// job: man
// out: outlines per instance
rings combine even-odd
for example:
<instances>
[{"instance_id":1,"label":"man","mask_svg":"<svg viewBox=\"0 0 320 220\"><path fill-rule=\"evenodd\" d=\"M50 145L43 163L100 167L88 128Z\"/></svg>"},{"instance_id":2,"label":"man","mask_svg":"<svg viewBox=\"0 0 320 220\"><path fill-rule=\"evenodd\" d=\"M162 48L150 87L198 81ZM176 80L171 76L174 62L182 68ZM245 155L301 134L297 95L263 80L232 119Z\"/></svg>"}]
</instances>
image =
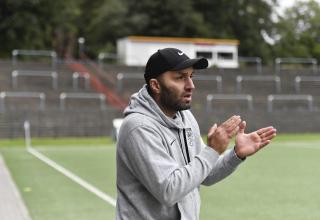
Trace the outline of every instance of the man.
<instances>
[{"instance_id":1,"label":"man","mask_svg":"<svg viewBox=\"0 0 320 220\"><path fill-rule=\"evenodd\" d=\"M146 83L140 91L131 97L129 105L124 112L125 118L120 129L117 146L117 196L116 218L120 220L155 220L175 220L179 219L188 220L194 220L199 219L200 205L199 189L201 184L211 185L221 180L233 172L240 163L247 157L255 153L263 147L267 145L276 134L276 130L272 127L263 128L248 134L244 133L246 123L238 116L233 116L220 125L214 124L209 131L206 146L202 141L198 125L189 109L191 104L194 85L192 79L195 69L203 69L208 66L208 62L205 58L191 59L180 50L173 48L165 48L158 51L151 56L147 62L144 75ZM236 135L235 148L225 151L231 139Z\"/></svg>"}]
</instances>

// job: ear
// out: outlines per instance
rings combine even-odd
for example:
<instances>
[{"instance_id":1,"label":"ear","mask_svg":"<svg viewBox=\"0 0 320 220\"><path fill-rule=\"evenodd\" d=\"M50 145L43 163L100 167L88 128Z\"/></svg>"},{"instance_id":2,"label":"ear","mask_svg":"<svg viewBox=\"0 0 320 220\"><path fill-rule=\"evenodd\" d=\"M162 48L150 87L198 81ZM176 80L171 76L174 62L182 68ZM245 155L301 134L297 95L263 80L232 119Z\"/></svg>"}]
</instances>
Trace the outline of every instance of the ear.
<instances>
[{"instance_id":1,"label":"ear","mask_svg":"<svg viewBox=\"0 0 320 220\"><path fill-rule=\"evenodd\" d=\"M157 79L150 79L149 84L151 89L155 94L159 94L161 89L160 85Z\"/></svg>"}]
</instances>

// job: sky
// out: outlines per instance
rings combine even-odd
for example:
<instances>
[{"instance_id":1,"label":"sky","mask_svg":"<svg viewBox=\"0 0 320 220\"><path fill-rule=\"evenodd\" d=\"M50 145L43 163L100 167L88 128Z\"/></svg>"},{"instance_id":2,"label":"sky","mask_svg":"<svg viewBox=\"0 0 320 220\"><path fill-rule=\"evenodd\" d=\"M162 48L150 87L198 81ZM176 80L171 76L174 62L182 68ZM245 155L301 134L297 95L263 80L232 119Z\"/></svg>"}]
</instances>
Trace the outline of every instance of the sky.
<instances>
[{"instance_id":1,"label":"sky","mask_svg":"<svg viewBox=\"0 0 320 220\"><path fill-rule=\"evenodd\" d=\"M278 0L280 11L282 11L286 8L290 7L298 0ZM308 0L299 0L302 1L310 1ZM316 0L316 1L320 3L320 0Z\"/></svg>"}]
</instances>

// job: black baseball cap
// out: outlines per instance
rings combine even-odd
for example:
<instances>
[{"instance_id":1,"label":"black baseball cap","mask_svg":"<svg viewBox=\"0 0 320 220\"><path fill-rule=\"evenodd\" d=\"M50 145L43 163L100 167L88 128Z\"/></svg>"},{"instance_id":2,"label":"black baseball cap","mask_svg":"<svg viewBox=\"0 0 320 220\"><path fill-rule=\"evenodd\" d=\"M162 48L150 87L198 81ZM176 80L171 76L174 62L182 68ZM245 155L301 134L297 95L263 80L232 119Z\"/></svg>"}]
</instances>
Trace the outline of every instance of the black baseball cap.
<instances>
[{"instance_id":1,"label":"black baseball cap","mask_svg":"<svg viewBox=\"0 0 320 220\"><path fill-rule=\"evenodd\" d=\"M180 70L191 67L195 69L204 69L208 67L208 60L204 58L199 58L191 59L183 52L178 49L174 48L165 48L159 50L152 55L150 57L146 64L144 77L147 84L151 78L155 78L163 73L167 71L175 71Z\"/></svg>"}]
</instances>

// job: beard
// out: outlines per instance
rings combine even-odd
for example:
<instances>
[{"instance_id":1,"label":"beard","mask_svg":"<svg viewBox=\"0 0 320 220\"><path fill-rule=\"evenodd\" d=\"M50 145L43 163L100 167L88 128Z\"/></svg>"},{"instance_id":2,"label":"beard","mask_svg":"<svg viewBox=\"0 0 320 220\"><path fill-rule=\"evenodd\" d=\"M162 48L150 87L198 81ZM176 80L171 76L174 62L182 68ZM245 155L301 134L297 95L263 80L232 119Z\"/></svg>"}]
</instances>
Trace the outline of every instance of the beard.
<instances>
[{"instance_id":1,"label":"beard","mask_svg":"<svg viewBox=\"0 0 320 220\"><path fill-rule=\"evenodd\" d=\"M160 103L162 107L167 109L171 111L176 111L186 110L191 108L191 102L185 103L183 102L181 98L179 98L177 93L173 90L169 88L162 83L160 83L160 84L162 91L160 95Z\"/></svg>"}]
</instances>

